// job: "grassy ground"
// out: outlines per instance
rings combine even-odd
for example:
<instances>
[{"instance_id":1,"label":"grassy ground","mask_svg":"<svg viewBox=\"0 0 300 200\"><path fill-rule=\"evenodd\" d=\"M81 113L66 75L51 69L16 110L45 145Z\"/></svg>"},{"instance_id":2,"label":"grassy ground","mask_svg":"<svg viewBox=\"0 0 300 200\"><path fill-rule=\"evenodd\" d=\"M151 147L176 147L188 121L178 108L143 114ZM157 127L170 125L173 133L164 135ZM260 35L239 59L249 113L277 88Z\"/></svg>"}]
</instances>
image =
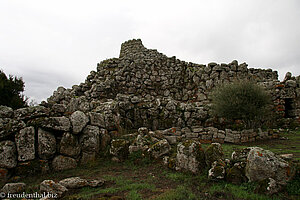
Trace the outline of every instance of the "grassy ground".
<instances>
[{"instance_id":1,"label":"grassy ground","mask_svg":"<svg viewBox=\"0 0 300 200\"><path fill-rule=\"evenodd\" d=\"M166 200L186 200L190 199L219 200L223 199L242 200L246 199L261 200L299 199L300 183L300 177L295 181L290 184L287 192L271 197L259 194L253 192L255 185L250 183L246 183L241 185L235 185L224 182L212 182L207 180L207 172L203 172L202 174L194 175L190 173L178 172L168 169L157 161L152 162L146 159L137 159L133 156L127 161L123 163L117 163L107 160L99 160L85 166L81 166L76 169L58 173L54 173L43 176L36 176L23 180L29 187L26 192L30 193L38 191L39 183L46 179L50 179L58 181L64 178L78 176L82 178L102 178L106 180L105 186L98 188L90 188L88 187L76 190L70 190L64 199L123 199L136 200L143 199ZM222 144L226 157L230 157L233 150L240 149L249 146L258 146L279 153L293 153L298 160L300 159L300 132L288 133L281 136L289 138L288 140L276 140L238 145L226 144Z\"/></svg>"}]
</instances>

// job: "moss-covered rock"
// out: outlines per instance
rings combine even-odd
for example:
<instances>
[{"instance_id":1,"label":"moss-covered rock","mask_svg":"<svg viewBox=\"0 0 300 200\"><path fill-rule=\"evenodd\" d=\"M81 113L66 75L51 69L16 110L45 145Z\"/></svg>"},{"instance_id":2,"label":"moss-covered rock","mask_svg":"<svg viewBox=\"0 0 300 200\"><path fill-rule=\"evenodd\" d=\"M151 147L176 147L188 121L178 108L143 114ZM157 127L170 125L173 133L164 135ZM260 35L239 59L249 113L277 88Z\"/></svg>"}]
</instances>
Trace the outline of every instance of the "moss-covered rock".
<instances>
[{"instance_id":1,"label":"moss-covered rock","mask_svg":"<svg viewBox=\"0 0 300 200\"><path fill-rule=\"evenodd\" d=\"M185 141L178 144L177 146L176 165L176 169L179 170L187 170L196 173L203 170L205 167L205 158L204 151L201 146L201 144L199 141L189 140L185 140Z\"/></svg>"},{"instance_id":2,"label":"moss-covered rock","mask_svg":"<svg viewBox=\"0 0 300 200\"><path fill-rule=\"evenodd\" d=\"M171 148L171 147L167 140L165 139L163 139L152 145L150 147L147 151L151 156L152 157L156 159L170 152Z\"/></svg>"},{"instance_id":3,"label":"moss-covered rock","mask_svg":"<svg viewBox=\"0 0 300 200\"><path fill-rule=\"evenodd\" d=\"M212 143L210 146L209 145L205 151L205 160L208 167L211 167L213 162L219 160L219 159L223 160L224 159L224 155L223 150L220 144L218 143Z\"/></svg>"},{"instance_id":4,"label":"moss-covered rock","mask_svg":"<svg viewBox=\"0 0 300 200\"><path fill-rule=\"evenodd\" d=\"M225 171L226 173L225 167L226 165L224 161L220 159L218 160L213 162L212 165L212 166L208 173L208 178L211 180L223 180L225 177Z\"/></svg>"},{"instance_id":5,"label":"moss-covered rock","mask_svg":"<svg viewBox=\"0 0 300 200\"><path fill-rule=\"evenodd\" d=\"M257 147L250 149L247 158L246 171L246 175L248 179L252 182L259 181L270 178L274 179L278 184L286 185L287 181L289 180L293 177L294 173L291 173L293 166L289 163L282 159L277 155L270 151Z\"/></svg>"},{"instance_id":6,"label":"moss-covered rock","mask_svg":"<svg viewBox=\"0 0 300 200\"><path fill-rule=\"evenodd\" d=\"M240 184L247 181L247 179L245 175L245 167L246 163L242 163L243 162L239 163L235 163L231 168L226 169L226 181L227 181L234 184Z\"/></svg>"},{"instance_id":7,"label":"moss-covered rock","mask_svg":"<svg viewBox=\"0 0 300 200\"><path fill-rule=\"evenodd\" d=\"M114 139L111 141L110 154L122 160L128 157L129 153L129 142L127 140L123 139Z\"/></svg>"}]
</instances>

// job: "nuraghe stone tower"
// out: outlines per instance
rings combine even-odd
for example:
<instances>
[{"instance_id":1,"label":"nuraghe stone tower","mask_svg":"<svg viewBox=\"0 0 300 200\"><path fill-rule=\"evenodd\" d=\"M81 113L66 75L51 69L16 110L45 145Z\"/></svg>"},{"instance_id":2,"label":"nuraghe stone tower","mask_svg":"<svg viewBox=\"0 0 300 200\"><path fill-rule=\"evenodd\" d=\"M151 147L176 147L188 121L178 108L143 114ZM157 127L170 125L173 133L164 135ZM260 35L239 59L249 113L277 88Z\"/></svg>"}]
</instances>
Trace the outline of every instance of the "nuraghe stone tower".
<instances>
[{"instance_id":1,"label":"nuraghe stone tower","mask_svg":"<svg viewBox=\"0 0 300 200\"><path fill-rule=\"evenodd\" d=\"M267 70L248 68L246 63L238 64L237 60L227 64L211 63L204 65L182 61L173 57L168 57L156 51L145 48L140 40L130 40L122 44L119 58L114 58L103 61L97 65L97 70L90 73L87 77L85 82L74 86L70 89L59 87L47 101L38 106L14 110L4 106L0 106L0 171L3 177L12 172L16 174L33 173L48 170L49 166L55 170L61 170L75 167L80 163L95 159L99 153L104 152L112 139L142 127L154 130L168 129L162 133L170 143L174 143L179 138L195 138L202 141L225 142L245 142L259 139L276 137L276 132L258 132L254 130L234 131L222 129L217 119L210 114L211 99L210 94L214 87L238 79L249 79L263 86L271 93L274 104L274 112L283 126L287 122L299 122L300 112L300 76L294 77L288 72L283 82L279 82L277 73L269 69Z\"/></svg>"}]
</instances>

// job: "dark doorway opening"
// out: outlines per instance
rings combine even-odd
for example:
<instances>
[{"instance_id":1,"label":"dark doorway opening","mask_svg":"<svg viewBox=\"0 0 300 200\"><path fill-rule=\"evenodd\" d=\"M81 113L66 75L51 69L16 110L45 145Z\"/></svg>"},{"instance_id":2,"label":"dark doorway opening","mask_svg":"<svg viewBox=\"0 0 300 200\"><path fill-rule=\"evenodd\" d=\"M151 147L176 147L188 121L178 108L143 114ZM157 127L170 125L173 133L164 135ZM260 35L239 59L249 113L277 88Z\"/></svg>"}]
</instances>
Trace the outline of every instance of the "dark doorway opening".
<instances>
[{"instance_id":1,"label":"dark doorway opening","mask_svg":"<svg viewBox=\"0 0 300 200\"><path fill-rule=\"evenodd\" d=\"M285 99L285 118L289 118L293 117L292 115L293 105L292 107L293 101L294 100L290 98L286 98L288 99Z\"/></svg>"}]
</instances>

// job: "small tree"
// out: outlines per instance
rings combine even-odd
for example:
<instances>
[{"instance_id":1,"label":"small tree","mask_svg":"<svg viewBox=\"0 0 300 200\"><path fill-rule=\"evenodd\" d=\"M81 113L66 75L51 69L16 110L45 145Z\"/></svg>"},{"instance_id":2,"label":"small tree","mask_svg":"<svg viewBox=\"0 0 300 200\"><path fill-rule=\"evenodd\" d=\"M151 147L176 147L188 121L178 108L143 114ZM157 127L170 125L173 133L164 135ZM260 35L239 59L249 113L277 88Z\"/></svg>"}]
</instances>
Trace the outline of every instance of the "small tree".
<instances>
[{"instance_id":1,"label":"small tree","mask_svg":"<svg viewBox=\"0 0 300 200\"><path fill-rule=\"evenodd\" d=\"M9 77L6 76L4 72L0 70L0 105L3 105L11 107L15 109L27 106L26 99L24 95L22 93L24 90L25 85L22 79L22 78L13 77L12 75L9 75Z\"/></svg>"},{"instance_id":2,"label":"small tree","mask_svg":"<svg viewBox=\"0 0 300 200\"><path fill-rule=\"evenodd\" d=\"M256 128L261 125L263 119L269 112L269 108L271 104L271 99L269 95L263 88L256 84L249 81L237 81L222 86L215 89L212 94L212 111L216 116L231 120L242 120L246 128Z\"/></svg>"}]
</instances>

